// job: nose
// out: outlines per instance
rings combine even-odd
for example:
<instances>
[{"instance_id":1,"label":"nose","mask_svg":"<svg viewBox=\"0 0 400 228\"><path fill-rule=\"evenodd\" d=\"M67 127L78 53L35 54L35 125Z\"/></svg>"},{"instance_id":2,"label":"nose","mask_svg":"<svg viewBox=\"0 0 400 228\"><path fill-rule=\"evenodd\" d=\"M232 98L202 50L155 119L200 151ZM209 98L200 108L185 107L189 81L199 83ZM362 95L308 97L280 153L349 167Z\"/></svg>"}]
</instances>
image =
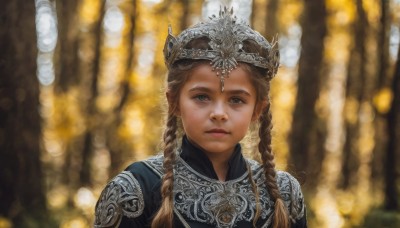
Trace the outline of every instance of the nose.
<instances>
[{"instance_id":1,"label":"nose","mask_svg":"<svg viewBox=\"0 0 400 228\"><path fill-rule=\"evenodd\" d=\"M213 107L210 114L210 119L220 121L224 121L228 119L228 114L227 116L226 108L224 106L223 102L217 102Z\"/></svg>"}]
</instances>

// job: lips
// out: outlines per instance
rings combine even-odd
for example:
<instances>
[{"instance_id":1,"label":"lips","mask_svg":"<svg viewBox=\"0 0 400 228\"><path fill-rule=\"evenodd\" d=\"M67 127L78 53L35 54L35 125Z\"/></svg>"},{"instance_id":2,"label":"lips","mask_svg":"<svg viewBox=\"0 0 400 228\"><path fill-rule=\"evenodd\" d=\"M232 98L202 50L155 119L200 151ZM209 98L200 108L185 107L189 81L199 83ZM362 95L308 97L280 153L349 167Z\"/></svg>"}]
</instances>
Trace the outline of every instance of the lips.
<instances>
[{"instance_id":1,"label":"lips","mask_svg":"<svg viewBox=\"0 0 400 228\"><path fill-rule=\"evenodd\" d=\"M212 129L205 132L207 133L222 134L229 134L229 132L223 129Z\"/></svg>"}]
</instances>

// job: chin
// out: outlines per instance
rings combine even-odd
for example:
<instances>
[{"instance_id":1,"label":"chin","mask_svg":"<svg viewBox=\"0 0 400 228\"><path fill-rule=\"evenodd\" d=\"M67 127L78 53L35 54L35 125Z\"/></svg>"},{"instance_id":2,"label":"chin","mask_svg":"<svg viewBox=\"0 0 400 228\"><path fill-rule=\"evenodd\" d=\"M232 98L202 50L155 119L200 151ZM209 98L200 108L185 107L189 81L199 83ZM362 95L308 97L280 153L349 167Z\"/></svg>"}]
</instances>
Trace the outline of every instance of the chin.
<instances>
[{"instance_id":1,"label":"chin","mask_svg":"<svg viewBox=\"0 0 400 228\"><path fill-rule=\"evenodd\" d=\"M213 144L215 145L210 145L203 147L201 147L205 152L215 154L221 153L225 153L232 152L235 146L228 147L226 146L217 145Z\"/></svg>"}]
</instances>

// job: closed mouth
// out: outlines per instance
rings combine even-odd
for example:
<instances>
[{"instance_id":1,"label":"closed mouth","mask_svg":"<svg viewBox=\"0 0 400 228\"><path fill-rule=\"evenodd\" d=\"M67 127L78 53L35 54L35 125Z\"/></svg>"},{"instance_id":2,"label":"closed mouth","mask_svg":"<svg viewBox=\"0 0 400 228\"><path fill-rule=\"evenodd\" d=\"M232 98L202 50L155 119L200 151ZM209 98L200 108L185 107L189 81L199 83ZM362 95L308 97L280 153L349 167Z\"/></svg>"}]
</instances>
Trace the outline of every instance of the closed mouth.
<instances>
[{"instance_id":1,"label":"closed mouth","mask_svg":"<svg viewBox=\"0 0 400 228\"><path fill-rule=\"evenodd\" d=\"M208 133L216 133L225 134L229 134L229 132L228 132L223 129L212 129L208 131L205 132Z\"/></svg>"}]
</instances>

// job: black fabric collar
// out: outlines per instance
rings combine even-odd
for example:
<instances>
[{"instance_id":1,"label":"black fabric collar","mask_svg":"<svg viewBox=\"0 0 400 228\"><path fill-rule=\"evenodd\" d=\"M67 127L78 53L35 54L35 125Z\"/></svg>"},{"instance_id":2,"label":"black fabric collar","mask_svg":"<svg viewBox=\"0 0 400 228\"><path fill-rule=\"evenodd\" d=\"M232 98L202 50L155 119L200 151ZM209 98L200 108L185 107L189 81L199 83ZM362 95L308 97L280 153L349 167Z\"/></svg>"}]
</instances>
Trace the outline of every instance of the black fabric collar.
<instances>
[{"instance_id":1,"label":"black fabric collar","mask_svg":"<svg viewBox=\"0 0 400 228\"><path fill-rule=\"evenodd\" d=\"M186 135L182 139L182 152L180 153L180 157L197 172L210 178L217 179L218 181L218 177L215 171L211 162L206 155L202 149L192 144L188 139ZM237 144L231 157L228 163L229 167L228 172L226 177L226 181L232 180L241 177L245 173L247 169L245 160L242 154L240 144Z\"/></svg>"}]
</instances>

